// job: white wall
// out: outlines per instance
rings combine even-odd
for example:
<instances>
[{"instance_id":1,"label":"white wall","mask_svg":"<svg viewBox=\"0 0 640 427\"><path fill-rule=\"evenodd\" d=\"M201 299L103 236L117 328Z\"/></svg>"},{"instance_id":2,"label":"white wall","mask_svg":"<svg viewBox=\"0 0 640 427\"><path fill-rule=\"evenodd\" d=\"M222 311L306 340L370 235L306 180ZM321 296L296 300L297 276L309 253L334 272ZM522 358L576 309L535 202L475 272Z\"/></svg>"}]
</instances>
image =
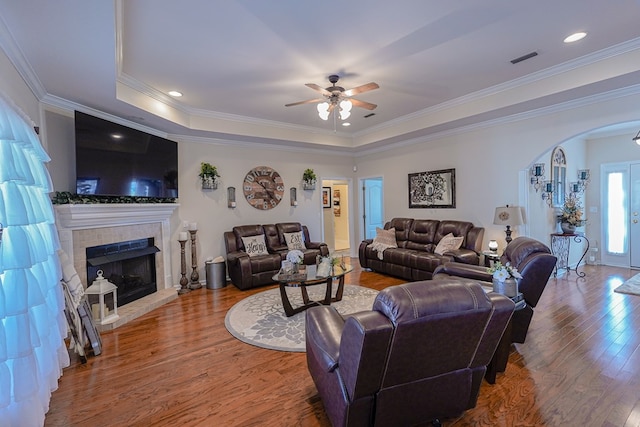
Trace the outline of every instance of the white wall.
<instances>
[{"instance_id":1,"label":"white wall","mask_svg":"<svg viewBox=\"0 0 640 427\"><path fill-rule=\"evenodd\" d=\"M572 108L555 110L533 116L526 114L456 132L435 136L386 151L362 154L355 159L358 173L352 172L354 159L346 155L330 155L323 151L296 151L267 147L243 146L237 142L227 143L208 140L179 140L180 190L180 207L170 221L175 241L183 220L199 223L199 263L202 278L204 258L225 254L221 233L234 225L291 221L299 221L308 225L313 239L321 238L322 210L320 206L320 187L313 192L301 191L301 178L303 170L308 167L314 168L319 178L350 177L356 182L358 177L384 176L384 209L387 220L398 216L468 220L486 228L485 243L490 239L504 241L504 229L492 224L495 206L516 205L522 198L519 172L526 170L544 153L552 147L590 130L615 123L638 120L636 97L624 96L589 104L577 103ZM408 209L407 173L456 168L456 209ZM272 166L281 174L285 182L285 200L276 208L267 212L255 210L243 200L241 184L244 176L251 168L260 165ZM52 127L47 146L56 167L51 170L56 190L66 190L64 181L68 179L69 162L65 162L72 144L63 114L58 117L46 113ZM19 106L32 115L36 123L41 121L34 98L4 55L0 53L0 91L9 94ZM197 175L200 161L207 161L217 166L222 176L222 184L218 190L207 192L200 190ZM232 210L226 207L226 188L230 184L236 187L239 208ZM179 252L177 241L171 258L174 282L179 280ZM292 185L298 187L298 208L289 206L288 190ZM351 219L361 216L357 197L351 197ZM588 154L587 166L594 172L596 168L591 163L594 155ZM536 235L549 234L548 233L536 229Z\"/></svg>"},{"instance_id":2,"label":"white wall","mask_svg":"<svg viewBox=\"0 0 640 427\"><path fill-rule=\"evenodd\" d=\"M636 103L634 96L625 96L592 104L581 105L565 110L555 110L543 115L524 115L476 127L467 131L430 138L421 143L416 143L391 150L364 155L356 159L359 176L384 175L385 220L397 217L464 219L485 227L485 246L489 239L495 239L504 247L504 228L492 224L496 206L517 205L523 198L521 188L528 187L528 183L521 184L519 177L520 171L527 171L542 156L549 162L545 155L556 145L570 141L585 132L615 123L639 120ZM456 168L456 209L408 209L408 173L443 169ZM548 222L548 230L543 226L535 230L535 237L547 242L556 224L552 224L553 213L548 213L544 221ZM580 154L579 141L575 153L572 147L569 155L576 159L576 163L594 169L586 160L585 154ZM536 211L526 215L536 221Z\"/></svg>"},{"instance_id":3,"label":"white wall","mask_svg":"<svg viewBox=\"0 0 640 427\"><path fill-rule=\"evenodd\" d=\"M42 127L40 112L40 106L38 100L13 66L9 59L1 49L0 52L0 94L8 101L12 102L23 115L36 126ZM46 142L43 141L43 145L46 150Z\"/></svg>"}]
</instances>

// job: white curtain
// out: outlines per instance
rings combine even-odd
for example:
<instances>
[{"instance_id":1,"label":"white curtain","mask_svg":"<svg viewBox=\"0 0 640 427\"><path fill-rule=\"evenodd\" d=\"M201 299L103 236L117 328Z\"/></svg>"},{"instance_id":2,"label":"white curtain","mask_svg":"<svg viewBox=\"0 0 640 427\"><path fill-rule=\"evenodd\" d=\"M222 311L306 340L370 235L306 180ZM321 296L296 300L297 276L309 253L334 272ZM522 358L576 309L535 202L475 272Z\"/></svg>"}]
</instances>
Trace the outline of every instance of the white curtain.
<instances>
[{"instance_id":1,"label":"white curtain","mask_svg":"<svg viewBox=\"0 0 640 427\"><path fill-rule=\"evenodd\" d=\"M32 128L12 103L0 96L0 222L3 228L0 244L0 427L42 426L49 407L51 392L56 389L62 368L69 365L69 357L64 341L67 329L63 311L64 301L60 284L61 272L56 252L59 246L52 205L48 195L53 188L43 162L50 161Z\"/></svg>"}]
</instances>

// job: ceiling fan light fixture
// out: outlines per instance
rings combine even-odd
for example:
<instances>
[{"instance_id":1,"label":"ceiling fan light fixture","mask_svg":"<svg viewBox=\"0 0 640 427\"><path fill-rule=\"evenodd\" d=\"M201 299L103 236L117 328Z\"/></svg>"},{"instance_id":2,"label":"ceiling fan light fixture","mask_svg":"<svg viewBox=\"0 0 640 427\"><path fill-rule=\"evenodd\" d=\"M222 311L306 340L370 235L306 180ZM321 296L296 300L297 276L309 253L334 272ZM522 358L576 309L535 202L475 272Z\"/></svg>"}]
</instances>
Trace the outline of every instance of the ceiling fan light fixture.
<instances>
[{"instance_id":1,"label":"ceiling fan light fixture","mask_svg":"<svg viewBox=\"0 0 640 427\"><path fill-rule=\"evenodd\" d=\"M323 120L328 120L329 114L330 114L329 109L329 103L325 102L324 102L317 105L317 109L320 117Z\"/></svg>"},{"instance_id":2,"label":"ceiling fan light fixture","mask_svg":"<svg viewBox=\"0 0 640 427\"><path fill-rule=\"evenodd\" d=\"M342 100L340 103L340 107L342 111L350 112L352 108L352 103L351 101L347 99L348 100Z\"/></svg>"},{"instance_id":3,"label":"ceiling fan light fixture","mask_svg":"<svg viewBox=\"0 0 640 427\"><path fill-rule=\"evenodd\" d=\"M640 145L640 130L636 135L636 136L632 138L632 142L633 140L636 144Z\"/></svg>"}]
</instances>

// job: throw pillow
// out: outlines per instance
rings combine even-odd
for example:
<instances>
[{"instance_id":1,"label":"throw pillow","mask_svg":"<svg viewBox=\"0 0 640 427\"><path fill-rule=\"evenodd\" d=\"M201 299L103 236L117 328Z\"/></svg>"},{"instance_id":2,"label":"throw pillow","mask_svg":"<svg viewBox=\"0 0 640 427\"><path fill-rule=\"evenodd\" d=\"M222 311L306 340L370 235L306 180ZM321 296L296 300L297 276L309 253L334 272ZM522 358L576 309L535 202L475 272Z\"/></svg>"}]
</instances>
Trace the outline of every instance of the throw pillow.
<instances>
[{"instance_id":1,"label":"throw pillow","mask_svg":"<svg viewBox=\"0 0 640 427\"><path fill-rule=\"evenodd\" d=\"M395 228L391 228L387 230L376 227L376 236L373 241L371 245L372 249L377 252L377 257L381 260L385 259L383 253L387 248L398 248L395 235Z\"/></svg>"},{"instance_id":2,"label":"throw pillow","mask_svg":"<svg viewBox=\"0 0 640 427\"><path fill-rule=\"evenodd\" d=\"M284 237L288 248L288 250L292 250L296 249L301 250L307 249L305 245L302 231L297 232L284 233Z\"/></svg>"},{"instance_id":3,"label":"throw pillow","mask_svg":"<svg viewBox=\"0 0 640 427\"><path fill-rule=\"evenodd\" d=\"M268 255L268 251L266 246L265 239L264 235L257 235L253 236L242 237L243 244L245 248L246 253L251 257L263 255Z\"/></svg>"},{"instance_id":4,"label":"throw pillow","mask_svg":"<svg viewBox=\"0 0 640 427\"><path fill-rule=\"evenodd\" d=\"M463 243L464 237L454 237L452 233L449 233L440 240L435 249L434 253L442 255L446 252L453 250L459 249Z\"/></svg>"},{"instance_id":5,"label":"throw pillow","mask_svg":"<svg viewBox=\"0 0 640 427\"><path fill-rule=\"evenodd\" d=\"M384 244L386 247L390 247L397 248L397 245L395 233L396 232L395 228L391 228L387 230L376 227L376 236L374 239L374 243Z\"/></svg>"}]
</instances>

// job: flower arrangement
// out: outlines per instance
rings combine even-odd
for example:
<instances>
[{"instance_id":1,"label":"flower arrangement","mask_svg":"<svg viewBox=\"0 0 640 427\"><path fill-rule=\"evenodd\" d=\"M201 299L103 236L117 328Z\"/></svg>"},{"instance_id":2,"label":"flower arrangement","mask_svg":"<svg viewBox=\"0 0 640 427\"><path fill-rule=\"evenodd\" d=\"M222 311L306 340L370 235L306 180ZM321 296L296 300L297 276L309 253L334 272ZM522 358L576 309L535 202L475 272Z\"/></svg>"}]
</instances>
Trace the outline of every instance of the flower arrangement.
<instances>
[{"instance_id":1,"label":"flower arrangement","mask_svg":"<svg viewBox=\"0 0 640 427\"><path fill-rule=\"evenodd\" d=\"M563 223L567 223L575 227L581 226L585 224L586 220L582 218L583 214L583 210L579 200L575 195L569 195L565 200L565 201L560 214L558 217L559 222Z\"/></svg>"},{"instance_id":2,"label":"flower arrangement","mask_svg":"<svg viewBox=\"0 0 640 427\"><path fill-rule=\"evenodd\" d=\"M304 255L302 251L295 249L293 250L292 250L287 253L286 260L292 263L293 264L302 264L302 263L304 259Z\"/></svg>"},{"instance_id":3,"label":"flower arrangement","mask_svg":"<svg viewBox=\"0 0 640 427\"><path fill-rule=\"evenodd\" d=\"M522 275L518 272L517 268L513 267L508 261L505 265L498 261L493 264L494 265L486 270L493 275L493 279L503 282L508 278L512 278L521 279Z\"/></svg>"}]
</instances>

